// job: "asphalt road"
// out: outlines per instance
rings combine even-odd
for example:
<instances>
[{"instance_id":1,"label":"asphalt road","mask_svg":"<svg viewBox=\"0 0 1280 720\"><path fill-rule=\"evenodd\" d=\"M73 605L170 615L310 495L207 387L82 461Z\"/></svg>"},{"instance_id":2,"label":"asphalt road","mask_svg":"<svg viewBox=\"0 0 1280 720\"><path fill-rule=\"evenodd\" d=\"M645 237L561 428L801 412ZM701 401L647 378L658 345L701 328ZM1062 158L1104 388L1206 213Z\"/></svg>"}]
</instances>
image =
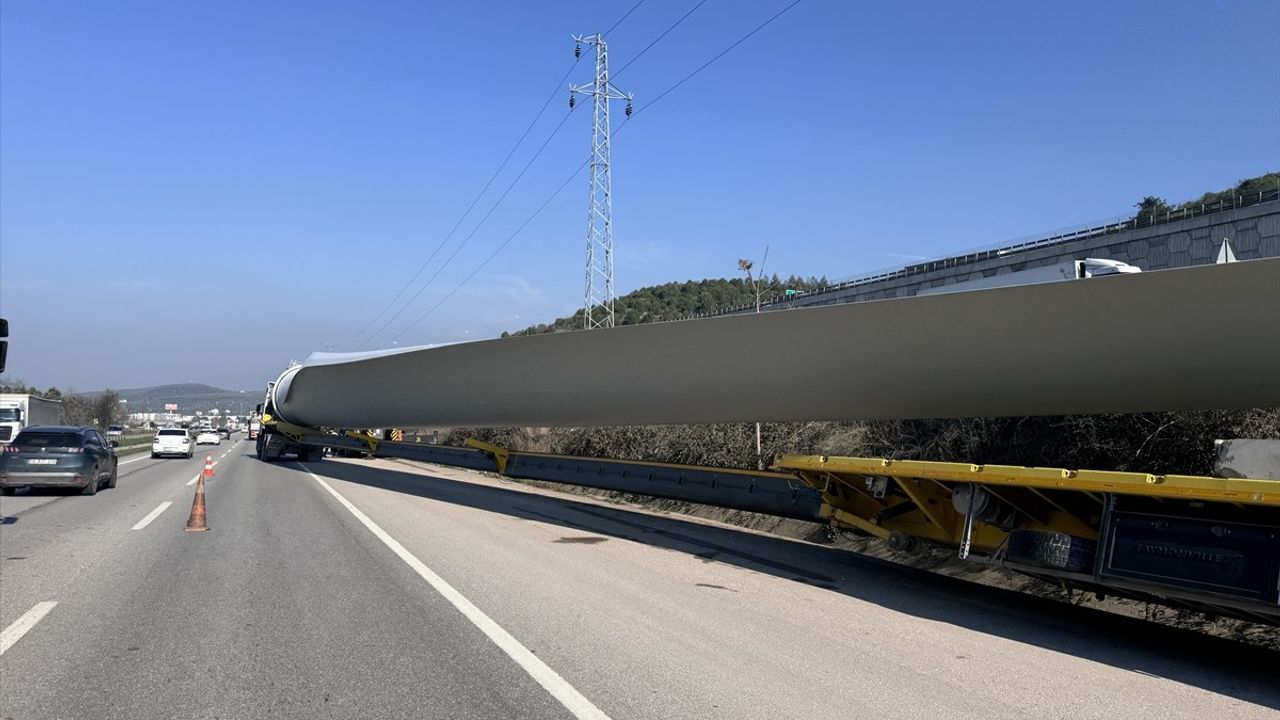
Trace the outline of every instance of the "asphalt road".
<instances>
[{"instance_id":1,"label":"asphalt road","mask_svg":"<svg viewBox=\"0 0 1280 720\"><path fill-rule=\"evenodd\" d=\"M895 718L1094 718L1149 717L1275 718L1280 710L1280 654L952 580L808 544L516 485L466 472L379 461L262 464L251 457L248 443L223 443L207 494L209 533L183 532L203 454L191 461L125 457L118 488L90 496L20 494L0 502L0 718L706 718L862 717Z\"/></svg>"}]
</instances>

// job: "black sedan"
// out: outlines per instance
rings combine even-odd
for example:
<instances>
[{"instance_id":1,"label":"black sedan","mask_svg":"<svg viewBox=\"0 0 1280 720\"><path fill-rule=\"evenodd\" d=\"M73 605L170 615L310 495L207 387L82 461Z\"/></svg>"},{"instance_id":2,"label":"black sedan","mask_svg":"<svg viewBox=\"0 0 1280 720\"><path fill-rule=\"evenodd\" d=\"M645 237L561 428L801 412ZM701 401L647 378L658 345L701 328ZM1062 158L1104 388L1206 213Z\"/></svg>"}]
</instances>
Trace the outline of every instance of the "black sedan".
<instances>
[{"instance_id":1,"label":"black sedan","mask_svg":"<svg viewBox=\"0 0 1280 720\"><path fill-rule=\"evenodd\" d=\"M37 426L23 429L14 440L0 450L0 493L11 496L19 487L58 488L78 488L83 495L94 495L100 487L115 488L118 475L118 459L112 443L107 441L96 429L87 427L51 426Z\"/></svg>"}]
</instances>

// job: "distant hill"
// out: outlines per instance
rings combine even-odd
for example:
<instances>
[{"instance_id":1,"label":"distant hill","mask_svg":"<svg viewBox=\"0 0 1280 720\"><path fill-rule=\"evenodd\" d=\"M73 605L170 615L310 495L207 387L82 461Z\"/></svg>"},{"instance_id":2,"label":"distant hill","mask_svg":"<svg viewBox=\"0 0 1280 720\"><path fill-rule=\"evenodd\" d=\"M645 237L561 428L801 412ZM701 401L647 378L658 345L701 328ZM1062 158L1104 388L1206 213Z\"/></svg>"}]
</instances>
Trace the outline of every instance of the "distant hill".
<instances>
[{"instance_id":1,"label":"distant hill","mask_svg":"<svg viewBox=\"0 0 1280 720\"><path fill-rule=\"evenodd\" d=\"M122 389L117 391L121 398L127 401L129 412L163 412L167 403L177 404L180 412L207 411L216 408L236 414L248 413L261 399L258 392L243 392L223 389L199 383L181 383L142 388Z\"/></svg>"}]
</instances>

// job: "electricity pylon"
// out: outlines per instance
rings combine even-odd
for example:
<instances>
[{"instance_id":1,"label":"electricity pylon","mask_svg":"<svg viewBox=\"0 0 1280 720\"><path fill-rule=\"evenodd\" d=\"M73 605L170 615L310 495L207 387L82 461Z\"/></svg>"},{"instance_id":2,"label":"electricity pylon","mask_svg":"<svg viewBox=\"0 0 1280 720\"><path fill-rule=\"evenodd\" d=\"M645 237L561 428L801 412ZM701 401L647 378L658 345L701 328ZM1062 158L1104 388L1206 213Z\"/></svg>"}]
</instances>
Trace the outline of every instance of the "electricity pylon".
<instances>
[{"instance_id":1,"label":"electricity pylon","mask_svg":"<svg viewBox=\"0 0 1280 720\"><path fill-rule=\"evenodd\" d=\"M575 94L591 96L593 104L593 125L587 239L587 250L584 328L614 327L614 294L609 105L609 100L627 100L626 115L630 117L632 95L622 92L609 81L607 44L602 34L576 37L575 56L580 56L583 44L596 47L595 82L570 86L570 108L575 105Z\"/></svg>"}]
</instances>

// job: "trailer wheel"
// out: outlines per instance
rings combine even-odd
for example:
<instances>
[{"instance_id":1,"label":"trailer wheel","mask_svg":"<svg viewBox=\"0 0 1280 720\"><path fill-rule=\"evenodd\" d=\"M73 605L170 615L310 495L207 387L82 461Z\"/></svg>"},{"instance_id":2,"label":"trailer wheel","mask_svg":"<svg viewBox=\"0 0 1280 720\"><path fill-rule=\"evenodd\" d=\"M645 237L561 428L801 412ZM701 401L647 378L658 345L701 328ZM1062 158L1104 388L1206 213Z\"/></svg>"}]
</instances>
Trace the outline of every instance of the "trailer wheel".
<instances>
[{"instance_id":1,"label":"trailer wheel","mask_svg":"<svg viewBox=\"0 0 1280 720\"><path fill-rule=\"evenodd\" d=\"M1006 557L1009 561L1021 564L1077 572L1092 572L1097 545L1095 541L1058 532L1030 530L1014 530L1010 535L1006 549Z\"/></svg>"}]
</instances>

